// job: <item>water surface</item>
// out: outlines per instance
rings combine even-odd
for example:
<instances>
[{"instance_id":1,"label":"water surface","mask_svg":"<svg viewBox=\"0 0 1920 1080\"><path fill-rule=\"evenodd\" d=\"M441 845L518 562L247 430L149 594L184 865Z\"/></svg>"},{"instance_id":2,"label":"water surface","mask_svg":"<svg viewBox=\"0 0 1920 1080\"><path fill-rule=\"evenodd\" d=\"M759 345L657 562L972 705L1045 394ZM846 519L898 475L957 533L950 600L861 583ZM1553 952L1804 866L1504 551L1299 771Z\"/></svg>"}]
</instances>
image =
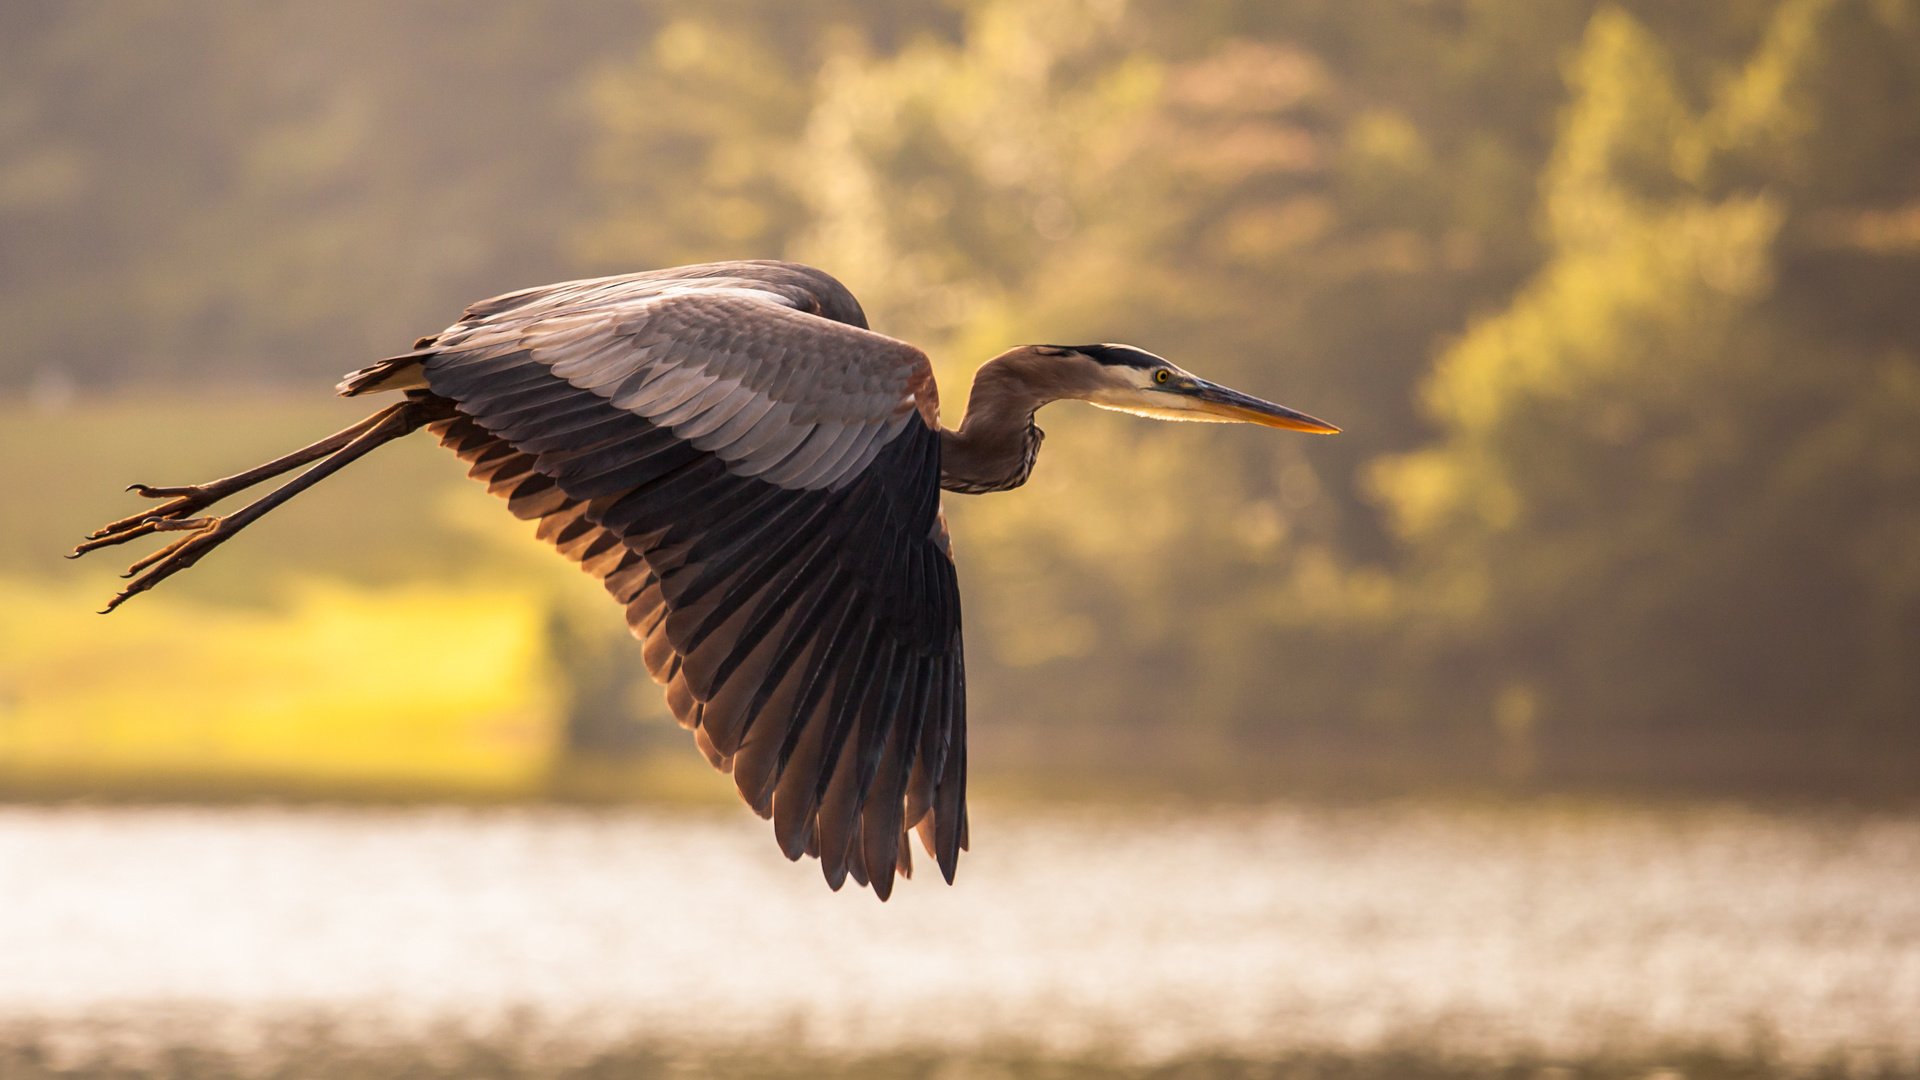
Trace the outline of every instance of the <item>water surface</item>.
<instances>
[{"instance_id":1,"label":"water surface","mask_svg":"<svg viewBox=\"0 0 1920 1080\"><path fill-rule=\"evenodd\" d=\"M1920 816L1893 814L1783 814L1736 808L1446 807L1406 804L1352 809L1286 805L1234 810L980 812L954 889L929 872L882 906L864 892L829 893L811 863L786 864L764 825L747 814L650 811L0 808L0 1023L87 1038L188 1040L242 1048L298 1018L326 1017L347 1040L409 1040L457 1029L483 1039L504 1026L580 1050L632 1040L693 1047L798 1046L826 1055L1022 1046L1034 1053L1152 1063L1203 1053L1262 1059L1308 1052L1363 1054L1412 1045L1449 1056L1578 1058L1682 1046L1798 1060L1920 1061Z\"/></svg>"}]
</instances>

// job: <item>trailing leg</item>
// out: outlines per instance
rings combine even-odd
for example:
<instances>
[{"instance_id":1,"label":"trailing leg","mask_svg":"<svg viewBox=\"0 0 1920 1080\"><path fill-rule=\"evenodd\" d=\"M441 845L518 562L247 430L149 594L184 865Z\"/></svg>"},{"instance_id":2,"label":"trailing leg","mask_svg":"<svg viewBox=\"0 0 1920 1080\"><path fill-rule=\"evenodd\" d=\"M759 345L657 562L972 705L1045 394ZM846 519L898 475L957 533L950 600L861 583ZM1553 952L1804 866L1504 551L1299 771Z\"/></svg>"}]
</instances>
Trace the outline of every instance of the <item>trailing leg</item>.
<instances>
[{"instance_id":1,"label":"trailing leg","mask_svg":"<svg viewBox=\"0 0 1920 1080\"><path fill-rule=\"evenodd\" d=\"M102 613L111 612L123 602L196 563L203 556L273 509L380 445L410 433L446 412L445 402L412 397L387 408L332 436L255 468L205 484L166 488L137 484L128 489L145 497L168 499L159 507L118 520L94 532L68 556L76 557L102 547L117 545L155 532L185 532L182 537L133 563L123 576L133 579L108 604ZM318 460L316 465L260 499L228 515L201 517L188 516L240 491Z\"/></svg>"},{"instance_id":2,"label":"trailing leg","mask_svg":"<svg viewBox=\"0 0 1920 1080\"><path fill-rule=\"evenodd\" d=\"M117 545L166 528L162 522L185 519L189 515L259 483L334 453L382 421L397 405L372 415L320 441L246 471L203 484L174 487L160 487L137 483L126 488L146 498L170 500L157 507L129 515L90 533L67 557L75 558L98 548Z\"/></svg>"}]
</instances>

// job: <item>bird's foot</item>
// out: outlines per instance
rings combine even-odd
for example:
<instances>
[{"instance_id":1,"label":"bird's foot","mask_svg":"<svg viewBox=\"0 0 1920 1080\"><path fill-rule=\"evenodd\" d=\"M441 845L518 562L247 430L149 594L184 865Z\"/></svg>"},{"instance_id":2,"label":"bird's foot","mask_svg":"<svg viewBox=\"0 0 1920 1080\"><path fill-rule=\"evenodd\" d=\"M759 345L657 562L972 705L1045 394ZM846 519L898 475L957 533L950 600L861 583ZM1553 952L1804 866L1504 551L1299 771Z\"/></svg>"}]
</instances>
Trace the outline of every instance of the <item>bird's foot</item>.
<instances>
[{"instance_id":1,"label":"bird's foot","mask_svg":"<svg viewBox=\"0 0 1920 1080\"><path fill-rule=\"evenodd\" d=\"M186 534L130 565L121 577L131 579L108 603L100 614L109 613L132 597L150 589L166 578L193 565L203 556L238 531L238 527L220 516L188 519L169 519L140 523L149 531L180 531Z\"/></svg>"},{"instance_id":2,"label":"bird's foot","mask_svg":"<svg viewBox=\"0 0 1920 1080\"><path fill-rule=\"evenodd\" d=\"M168 500L160 506L136 513L110 523L90 533L66 556L73 559L97 549L122 544L157 531L171 531L196 528L210 519L187 516L212 505L244 487L230 482L216 481L208 484L167 487L138 484L130 485L127 490L146 498Z\"/></svg>"},{"instance_id":3,"label":"bird's foot","mask_svg":"<svg viewBox=\"0 0 1920 1080\"><path fill-rule=\"evenodd\" d=\"M172 487L135 484L127 489L145 498L166 500L157 507L122 518L91 533L67 556L72 558L159 532L178 532L186 534L132 564L122 576L131 580L105 607L103 614L195 563L214 548L295 495L378 446L406 434L435 419L452 415L450 405L438 407L410 398L378 412L329 437L251 469L206 484ZM260 499L221 516L193 516L237 492L307 465L314 466Z\"/></svg>"},{"instance_id":4,"label":"bird's foot","mask_svg":"<svg viewBox=\"0 0 1920 1080\"><path fill-rule=\"evenodd\" d=\"M221 517L191 516L242 488L234 483L217 481L210 484L170 487L135 484L126 489L146 498L167 500L160 505L120 519L92 532L67 557L75 558L97 549L122 544L154 533L177 532L186 534L132 563L121 576L131 582L111 599L101 613L111 612L131 597L152 588L158 582L194 564L202 556L232 534Z\"/></svg>"}]
</instances>

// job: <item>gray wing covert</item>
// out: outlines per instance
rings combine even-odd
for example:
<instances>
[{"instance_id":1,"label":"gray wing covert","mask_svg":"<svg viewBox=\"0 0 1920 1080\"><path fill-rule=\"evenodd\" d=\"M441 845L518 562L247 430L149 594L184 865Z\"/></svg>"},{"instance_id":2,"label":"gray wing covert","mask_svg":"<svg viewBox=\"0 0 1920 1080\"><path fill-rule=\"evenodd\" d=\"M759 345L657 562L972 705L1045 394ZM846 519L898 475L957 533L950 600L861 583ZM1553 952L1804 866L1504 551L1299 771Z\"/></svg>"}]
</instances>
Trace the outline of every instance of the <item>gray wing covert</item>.
<instances>
[{"instance_id":1,"label":"gray wing covert","mask_svg":"<svg viewBox=\"0 0 1920 1080\"><path fill-rule=\"evenodd\" d=\"M912 346L795 307L795 297L725 276L700 281L605 279L474 306L464 320L399 361L418 362L430 393L453 401L461 415L435 429L521 517L540 521L540 534L597 575L620 603L675 716L760 815L770 817L787 857L816 854L834 888L849 875L888 896L895 870L910 871L904 832L916 828L949 881L966 840L964 679L957 586L940 519L937 408L928 361Z\"/></svg>"}]
</instances>

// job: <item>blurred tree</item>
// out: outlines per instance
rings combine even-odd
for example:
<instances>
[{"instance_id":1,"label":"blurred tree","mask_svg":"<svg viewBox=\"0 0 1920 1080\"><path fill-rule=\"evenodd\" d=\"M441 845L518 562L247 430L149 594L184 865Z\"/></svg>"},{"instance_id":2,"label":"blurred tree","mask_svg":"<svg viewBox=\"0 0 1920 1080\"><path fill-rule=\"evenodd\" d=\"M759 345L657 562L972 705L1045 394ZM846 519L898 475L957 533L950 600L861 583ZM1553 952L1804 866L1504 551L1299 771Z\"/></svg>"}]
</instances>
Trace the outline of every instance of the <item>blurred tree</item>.
<instances>
[{"instance_id":1,"label":"blurred tree","mask_svg":"<svg viewBox=\"0 0 1920 1080\"><path fill-rule=\"evenodd\" d=\"M588 86L587 105L598 126L587 169L597 208L578 225L575 248L581 257L616 271L727 258L759 258L787 250L808 220L806 205L792 175L793 157L812 111L823 65L841 50L855 48L895 49L914 39L952 32L954 12L936 0L894 4L880 0L827 0L802 6L771 6L749 0L728 0L704 5L661 4L667 17L628 62L600 67Z\"/></svg>"},{"instance_id":2,"label":"blurred tree","mask_svg":"<svg viewBox=\"0 0 1920 1080\"><path fill-rule=\"evenodd\" d=\"M859 294L878 328L932 346L955 415L973 365L1014 341L1125 339L1335 417L1366 435L1330 444L1163 430L1064 410L1043 420L1063 432L1027 499L961 501L972 625L978 627L974 682L983 710L1036 703L1050 741L1076 722L1087 732L1185 730L1187 739L1223 747L1277 724L1338 726L1355 716L1351 672L1366 667L1388 605L1380 572L1344 573L1336 549L1373 562L1393 557L1390 538L1352 477L1370 455L1415 445L1423 431L1407 395L1435 339L1532 272L1540 253L1524 212L1533 173L1548 148L1537 106L1466 125L1500 75L1535 95L1556 85L1550 46L1515 76L1488 38L1510 28L1490 15L1416 27L1390 48L1329 9L1276 20L1249 6L971 3L959 34L924 34L892 49L848 25L812 28L825 57L800 94L753 91L712 48L712 74L673 84L700 103L699 121L616 103L660 97L625 89L606 105L599 158L663 196L590 225L593 253L642 261L743 251L735 226L786 254L834 268ZM683 22L655 45L669 52L754 31L718 19ZM1520 18L1573 40L1578 5L1562 4ZM609 85L654 86L666 62L650 56ZM692 128L702 149L691 166L667 166L664 152ZM1364 80L1336 74L1315 50L1350 58ZM743 47L738 55L815 55L787 44ZM712 198L747 198L756 212L716 213ZM1424 126L1444 98L1460 113ZM1420 51L1438 35L1444 60Z\"/></svg>"},{"instance_id":3,"label":"blurred tree","mask_svg":"<svg viewBox=\"0 0 1920 1080\"><path fill-rule=\"evenodd\" d=\"M1715 776L1855 771L1911 780L1920 730L1920 597L1912 574L1920 544L1920 365L1900 296L1920 285L1920 233L1897 224L1920 203L1920 14L1903 5L1796 0L1775 6L1747 62L1719 73L1702 108L1690 106L1676 58L1640 20L1613 8L1594 18L1571 75L1575 91L1544 185L1552 261L1504 313L1483 321L1442 359L1425 397L1445 436L1434 448L1383 464L1378 481L1421 567L1413 587L1469 598L1458 626L1470 638L1483 686L1465 704L1497 718L1501 701L1524 701L1558 770L1669 771ZM1819 312L1838 302L1866 317L1839 334ZM1834 296L1836 285L1878 279L1869 293ZM1883 96L1858 113L1863 85Z\"/></svg>"},{"instance_id":4,"label":"blurred tree","mask_svg":"<svg viewBox=\"0 0 1920 1080\"><path fill-rule=\"evenodd\" d=\"M536 281L718 257L788 256L826 265L857 291L879 329L930 347L956 419L973 365L1015 341L1127 340L1345 425L1335 441L1152 426L1069 408L1043 415L1056 438L1026 497L953 501L974 649L970 668L986 754L1029 737L1041 767L1189 753L1197 765L1301 759L1304 773L1437 775L1909 770L1920 707L1920 424L1920 13L1902 0L1620 0L1300 0L1283 5L1231 0L838 0L786 8L747 1L171 7L30 3L0 7L0 384L319 379L444 323L465 300ZM587 742L628 693L609 658L556 632Z\"/></svg>"},{"instance_id":5,"label":"blurred tree","mask_svg":"<svg viewBox=\"0 0 1920 1080\"><path fill-rule=\"evenodd\" d=\"M51 375L83 385L176 377L208 381L322 380L444 325L472 298L566 274L558 240L573 219L585 114L573 106L583 72L652 22L646 8L606 2L589 5L430 2L401 6L352 0L338 4L165 7L93 3L8 5L0 53L0 315L9 327L8 348L0 358L0 388Z\"/></svg>"}]
</instances>

